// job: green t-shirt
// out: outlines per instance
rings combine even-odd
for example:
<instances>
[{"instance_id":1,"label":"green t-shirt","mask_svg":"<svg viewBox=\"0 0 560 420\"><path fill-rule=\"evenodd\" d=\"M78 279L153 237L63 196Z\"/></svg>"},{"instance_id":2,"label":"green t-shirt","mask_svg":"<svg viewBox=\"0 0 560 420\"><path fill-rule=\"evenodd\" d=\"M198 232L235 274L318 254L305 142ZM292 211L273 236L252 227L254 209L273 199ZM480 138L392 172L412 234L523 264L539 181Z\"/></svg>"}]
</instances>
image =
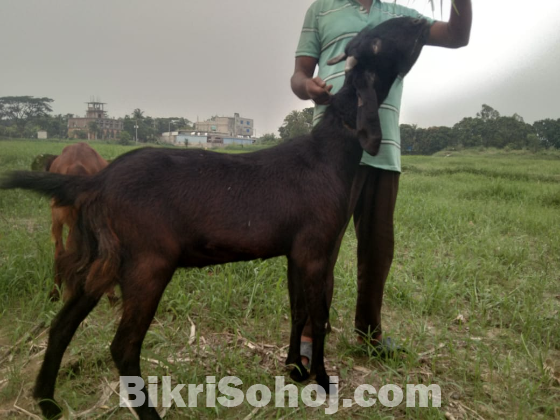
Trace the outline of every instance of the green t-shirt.
<instances>
[{"instance_id":1,"label":"green t-shirt","mask_svg":"<svg viewBox=\"0 0 560 420\"><path fill-rule=\"evenodd\" d=\"M345 75L343 62L330 66L326 64L328 60L342 53L350 40L359 32L367 26L373 27L385 21L396 17L405 16L418 17L428 19L415 10L392 3L385 3L378 0L374 0L369 13L360 4L357 0L316 0L307 11L295 56L308 56L318 59L319 70L318 75L328 84L333 84L332 93L336 93L343 85ZM383 169L401 172L401 166L399 116L403 86L403 80L400 76L394 83L387 98L380 107L379 112L383 137L378 155L372 156L364 152L361 163ZM313 124L320 120L326 109L326 105L315 105Z\"/></svg>"}]
</instances>

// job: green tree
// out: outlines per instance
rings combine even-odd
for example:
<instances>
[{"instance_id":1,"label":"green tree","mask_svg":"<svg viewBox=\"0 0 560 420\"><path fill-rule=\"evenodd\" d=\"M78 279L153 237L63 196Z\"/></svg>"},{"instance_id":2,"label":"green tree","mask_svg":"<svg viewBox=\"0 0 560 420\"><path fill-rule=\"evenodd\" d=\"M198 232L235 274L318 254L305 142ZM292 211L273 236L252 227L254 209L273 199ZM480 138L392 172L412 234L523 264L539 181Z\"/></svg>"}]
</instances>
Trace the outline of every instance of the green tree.
<instances>
[{"instance_id":1,"label":"green tree","mask_svg":"<svg viewBox=\"0 0 560 420\"><path fill-rule=\"evenodd\" d=\"M432 127L425 129L419 129L417 140L417 148L416 152L425 155L430 155L454 145L453 130L448 127Z\"/></svg>"},{"instance_id":2,"label":"green tree","mask_svg":"<svg viewBox=\"0 0 560 420\"><path fill-rule=\"evenodd\" d=\"M483 121L495 120L500 117L500 113L489 105L483 104L482 107L481 111L476 114L477 118L479 118Z\"/></svg>"},{"instance_id":3,"label":"green tree","mask_svg":"<svg viewBox=\"0 0 560 420\"><path fill-rule=\"evenodd\" d=\"M54 100L46 97L36 98L32 96L7 96L5 97L0 97L0 120L5 120L15 125L18 131L19 135L23 135L27 124L33 122L39 118L47 116L52 110L50 103Z\"/></svg>"},{"instance_id":4,"label":"green tree","mask_svg":"<svg viewBox=\"0 0 560 420\"><path fill-rule=\"evenodd\" d=\"M271 144L276 143L280 140L279 139L274 133L269 133L265 134L259 138L258 142L262 144Z\"/></svg>"},{"instance_id":5,"label":"green tree","mask_svg":"<svg viewBox=\"0 0 560 420\"><path fill-rule=\"evenodd\" d=\"M37 136L37 132L42 128L34 122L29 122L25 127L23 133L22 132L22 137L27 138L36 138Z\"/></svg>"},{"instance_id":6,"label":"green tree","mask_svg":"<svg viewBox=\"0 0 560 420\"><path fill-rule=\"evenodd\" d=\"M545 144L541 141L537 135L538 134L529 134L526 139L526 145L527 149L533 152L537 152L545 147Z\"/></svg>"},{"instance_id":7,"label":"green tree","mask_svg":"<svg viewBox=\"0 0 560 420\"><path fill-rule=\"evenodd\" d=\"M444 149L457 146L457 141L454 131L449 127L432 127L425 129L419 128L415 125L402 124L400 127L401 137L401 147L402 153L430 155Z\"/></svg>"},{"instance_id":8,"label":"green tree","mask_svg":"<svg viewBox=\"0 0 560 420\"><path fill-rule=\"evenodd\" d=\"M47 131L50 138L68 138L68 119L73 118L74 114L59 114L54 116L48 115L40 118L36 121L38 126L43 130Z\"/></svg>"},{"instance_id":9,"label":"green tree","mask_svg":"<svg viewBox=\"0 0 560 420\"><path fill-rule=\"evenodd\" d=\"M134 140L138 134L138 140L142 142L147 142L154 143L158 141L163 132L179 130L193 130L191 123L188 119L181 117L172 117L156 118L145 115L145 112L138 108L135 108L131 114L124 117L123 122L123 129L130 134ZM139 127L136 130L135 126Z\"/></svg>"},{"instance_id":10,"label":"green tree","mask_svg":"<svg viewBox=\"0 0 560 420\"><path fill-rule=\"evenodd\" d=\"M305 135L311 132L313 116L313 108L309 107L301 111L294 110L289 114L285 118L282 126L278 129L281 139L285 141L295 137Z\"/></svg>"},{"instance_id":11,"label":"green tree","mask_svg":"<svg viewBox=\"0 0 560 420\"><path fill-rule=\"evenodd\" d=\"M144 111L143 111L138 108L135 108L133 112L131 117L134 119L139 120L143 119L144 117Z\"/></svg>"},{"instance_id":12,"label":"green tree","mask_svg":"<svg viewBox=\"0 0 560 420\"><path fill-rule=\"evenodd\" d=\"M490 129L488 131L489 143L492 147L503 148L507 146L513 149L519 150L528 147L528 136L535 133L531 125L525 123L518 115L515 115L510 117L500 117L489 123Z\"/></svg>"},{"instance_id":13,"label":"green tree","mask_svg":"<svg viewBox=\"0 0 560 420\"><path fill-rule=\"evenodd\" d=\"M518 149L529 147L529 142L535 149L534 139L529 140L529 135L535 132L532 126L524 122L523 118L518 114L509 117L500 115L500 113L489 105L483 104L481 111L476 114L476 118L465 118L458 123L453 128L453 140L465 147L490 147L503 148L507 146L511 148Z\"/></svg>"},{"instance_id":14,"label":"green tree","mask_svg":"<svg viewBox=\"0 0 560 420\"><path fill-rule=\"evenodd\" d=\"M466 148L473 147L485 146L484 141L484 122L479 118L465 117L460 122L455 124L452 129L453 131L454 141Z\"/></svg>"},{"instance_id":15,"label":"green tree","mask_svg":"<svg viewBox=\"0 0 560 420\"><path fill-rule=\"evenodd\" d=\"M131 143L132 137L127 131L122 131L119 136L119 140L118 143L123 145L127 145Z\"/></svg>"},{"instance_id":16,"label":"green tree","mask_svg":"<svg viewBox=\"0 0 560 420\"><path fill-rule=\"evenodd\" d=\"M537 121L533 122L533 127L539 139L543 144L544 147L554 147L560 150L560 119L552 120L554 119L546 119Z\"/></svg>"},{"instance_id":17,"label":"green tree","mask_svg":"<svg viewBox=\"0 0 560 420\"><path fill-rule=\"evenodd\" d=\"M401 149L402 153L413 154L417 153L417 147L418 149L417 140L417 134L418 128L416 124L411 125L407 124L401 124L400 127L401 145Z\"/></svg>"}]
</instances>

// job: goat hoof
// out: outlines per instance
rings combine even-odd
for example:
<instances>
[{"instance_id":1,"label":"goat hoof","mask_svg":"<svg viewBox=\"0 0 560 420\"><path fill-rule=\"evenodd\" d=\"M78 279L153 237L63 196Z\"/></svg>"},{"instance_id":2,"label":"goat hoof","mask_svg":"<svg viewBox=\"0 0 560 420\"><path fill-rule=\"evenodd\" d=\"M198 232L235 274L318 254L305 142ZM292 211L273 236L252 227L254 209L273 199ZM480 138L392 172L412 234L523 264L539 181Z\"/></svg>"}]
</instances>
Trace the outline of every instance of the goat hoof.
<instances>
[{"instance_id":1,"label":"goat hoof","mask_svg":"<svg viewBox=\"0 0 560 420\"><path fill-rule=\"evenodd\" d=\"M329 394L330 388L329 376L327 375L322 375L321 377L317 376L316 379L317 384L321 387L322 387L326 394Z\"/></svg>"},{"instance_id":2,"label":"goat hoof","mask_svg":"<svg viewBox=\"0 0 560 420\"><path fill-rule=\"evenodd\" d=\"M40 407L44 417L49 420L54 420L59 419L63 416L62 408L53 400L47 399L49 400L43 400L38 403Z\"/></svg>"},{"instance_id":3,"label":"goat hoof","mask_svg":"<svg viewBox=\"0 0 560 420\"><path fill-rule=\"evenodd\" d=\"M298 382L303 382L309 379L309 374L307 370L300 364L302 363L298 363L291 372L290 374L290 378L295 381Z\"/></svg>"}]
</instances>

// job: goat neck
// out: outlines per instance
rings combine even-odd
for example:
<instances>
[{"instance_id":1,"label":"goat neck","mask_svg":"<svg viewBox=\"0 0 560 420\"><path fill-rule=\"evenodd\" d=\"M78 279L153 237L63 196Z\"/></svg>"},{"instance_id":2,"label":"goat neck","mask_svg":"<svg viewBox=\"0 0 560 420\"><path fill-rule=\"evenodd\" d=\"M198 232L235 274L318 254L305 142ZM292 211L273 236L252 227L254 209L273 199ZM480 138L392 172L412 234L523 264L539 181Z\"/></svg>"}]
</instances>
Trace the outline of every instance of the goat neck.
<instances>
[{"instance_id":1,"label":"goat neck","mask_svg":"<svg viewBox=\"0 0 560 420\"><path fill-rule=\"evenodd\" d=\"M331 104L327 109L321 121L312 129L312 134L314 146L320 153L328 164L336 169L336 173L341 177L346 176L352 179L360 161L363 151L357 137L356 124L356 120L358 101L356 91L352 89L341 89L337 94L333 96Z\"/></svg>"}]
</instances>

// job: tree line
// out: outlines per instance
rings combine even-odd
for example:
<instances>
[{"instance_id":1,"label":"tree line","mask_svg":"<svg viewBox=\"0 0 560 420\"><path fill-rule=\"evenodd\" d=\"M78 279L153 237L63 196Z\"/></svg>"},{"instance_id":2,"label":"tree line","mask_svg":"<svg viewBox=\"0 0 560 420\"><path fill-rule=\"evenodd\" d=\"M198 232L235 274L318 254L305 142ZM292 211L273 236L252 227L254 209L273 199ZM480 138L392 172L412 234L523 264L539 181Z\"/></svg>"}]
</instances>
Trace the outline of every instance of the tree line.
<instances>
[{"instance_id":1,"label":"tree line","mask_svg":"<svg viewBox=\"0 0 560 420\"><path fill-rule=\"evenodd\" d=\"M443 126L426 128L421 128L416 125L400 124L402 154L421 154L428 155L444 150L484 147L537 150L552 148L560 149L560 119L542 119L530 124L526 123L520 115L503 116L491 106L483 104L481 110L474 117L466 117L452 127ZM34 138L39 130L46 130L51 138L68 138L68 121L75 114L62 114L52 115L52 98L29 96L0 97L0 138ZM123 123L123 130L116 141L127 143L131 141L149 142L156 143L164 131L193 130L192 124L189 120L181 117L167 117L163 118L146 116L144 111L137 108L123 118L119 118ZM312 129L313 107L299 111L295 109L285 117L282 126L278 128L279 137L272 133L265 134L259 139L261 143L272 144L309 133ZM76 133L79 138L88 138L88 133L92 133L97 138L104 139L104 133L94 120L86 129Z\"/></svg>"},{"instance_id":2,"label":"tree line","mask_svg":"<svg viewBox=\"0 0 560 420\"><path fill-rule=\"evenodd\" d=\"M403 153L429 155L442 150L449 150L465 148L479 148L477 147L520 150L525 149L535 151L552 148L560 149L560 119L543 119L530 124L526 123L520 115L503 116L489 105L484 104L474 118L466 117L452 127L440 127L420 128L415 125L401 124L401 149Z\"/></svg>"},{"instance_id":3,"label":"tree line","mask_svg":"<svg viewBox=\"0 0 560 420\"><path fill-rule=\"evenodd\" d=\"M31 96L11 96L7 97L0 97L0 138L36 138L38 130L46 130L50 138L58 138L63 139L68 138L68 120L77 116L73 114L52 114L52 105L53 99L44 97L38 98ZM119 118L123 123L123 130L116 141L123 143L137 140L141 142L157 142L163 132L174 131L179 129L192 130L191 121L182 117L152 117L145 115L144 111L137 108L123 118ZM86 139L90 133L97 139L105 139L105 134L101 128L95 121L91 121L86 129L76 131L75 135L81 139Z\"/></svg>"},{"instance_id":4,"label":"tree line","mask_svg":"<svg viewBox=\"0 0 560 420\"><path fill-rule=\"evenodd\" d=\"M126 115L123 119L123 133L127 133L120 136L125 136L127 140L137 140L143 142L154 143L159 141L162 133L171 131L184 130L193 130L192 123L188 119L181 117L152 117L145 115L144 111L137 108L129 115Z\"/></svg>"},{"instance_id":5,"label":"tree line","mask_svg":"<svg viewBox=\"0 0 560 420\"><path fill-rule=\"evenodd\" d=\"M415 154L430 155L439 151L466 148L489 147L498 148L538 150L552 148L560 149L560 119L543 119L530 124L526 123L520 115L502 116L497 110L483 103L481 111L477 113L475 118L466 117L452 127L443 126L426 128L421 128L416 125L400 124L401 140L401 149L403 154ZM280 138L276 138L273 134L268 134L262 137L266 141L286 141L297 136L311 132L312 126L313 108L307 108L301 111L292 111L284 120L283 125L279 128Z\"/></svg>"}]
</instances>

